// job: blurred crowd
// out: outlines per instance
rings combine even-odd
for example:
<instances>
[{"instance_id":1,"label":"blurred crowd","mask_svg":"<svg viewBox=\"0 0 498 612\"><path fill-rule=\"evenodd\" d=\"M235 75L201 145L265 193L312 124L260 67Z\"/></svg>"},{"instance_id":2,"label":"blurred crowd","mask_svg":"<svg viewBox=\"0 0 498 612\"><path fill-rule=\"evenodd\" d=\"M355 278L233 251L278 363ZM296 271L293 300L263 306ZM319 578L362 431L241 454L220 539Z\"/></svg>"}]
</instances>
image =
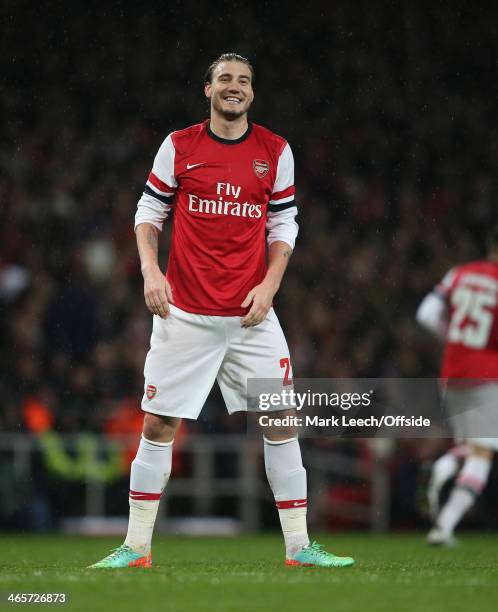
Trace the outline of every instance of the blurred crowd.
<instances>
[{"instance_id":1,"label":"blurred crowd","mask_svg":"<svg viewBox=\"0 0 498 612\"><path fill-rule=\"evenodd\" d=\"M256 67L256 97L252 118L286 137L294 148L301 234L275 306L292 348L295 376L429 376L437 374L438 348L414 323L414 313L421 298L452 264L483 255L483 234L495 217L498 126L494 117L495 30L489 14L436 3L430 10L411 4L399 8L315 3L312 10L279 15L279 28L274 28L272 4L231 3L232 12L216 13L208 3L173 4L159 14L132 7L101 15L93 1L71 13L56 3L42 10L27 3L8 1L0 9L10 25L4 33L9 54L0 101L3 121L0 149L0 257L1 429L18 430L22 422L20 405L27 395L40 397L54 409L60 430L99 430L117 398L141 396L143 365L152 319L145 307L132 225L135 207L158 146L168 132L205 119L208 111L201 92L204 67L222 51L233 50L249 55ZM169 229L166 225L161 248L161 264L166 264Z\"/></svg>"}]
</instances>

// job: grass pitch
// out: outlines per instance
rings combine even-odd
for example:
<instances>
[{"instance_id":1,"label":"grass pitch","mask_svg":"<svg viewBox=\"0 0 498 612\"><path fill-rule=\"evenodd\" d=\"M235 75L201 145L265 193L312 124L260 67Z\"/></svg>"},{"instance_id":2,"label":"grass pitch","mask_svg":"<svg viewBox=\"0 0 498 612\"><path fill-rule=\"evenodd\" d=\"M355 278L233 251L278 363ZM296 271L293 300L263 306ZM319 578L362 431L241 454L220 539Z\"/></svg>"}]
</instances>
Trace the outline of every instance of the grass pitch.
<instances>
[{"instance_id":1,"label":"grass pitch","mask_svg":"<svg viewBox=\"0 0 498 612\"><path fill-rule=\"evenodd\" d=\"M0 589L3 599L0 609L25 607L21 604L5 604L7 592L65 592L69 594L69 604L54 606L42 605L70 610L119 612L123 611L160 610L167 612L244 612L278 610L308 612L334 611L377 612L393 611L454 612L474 610L489 611L498 609L498 535L462 536L462 546L452 550L427 548L421 535L373 536L366 534L320 536L319 541L334 553L354 556L358 564L351 568L331 570L283 567L283 549L280 536L272 534L229 539L215 538L156 538L153 550L154 567L150 569L112 570L88 570L85 566L101 558L121 542L116 539L54 536L5 536L1 538Z\"/></svg>"}]
</instances>

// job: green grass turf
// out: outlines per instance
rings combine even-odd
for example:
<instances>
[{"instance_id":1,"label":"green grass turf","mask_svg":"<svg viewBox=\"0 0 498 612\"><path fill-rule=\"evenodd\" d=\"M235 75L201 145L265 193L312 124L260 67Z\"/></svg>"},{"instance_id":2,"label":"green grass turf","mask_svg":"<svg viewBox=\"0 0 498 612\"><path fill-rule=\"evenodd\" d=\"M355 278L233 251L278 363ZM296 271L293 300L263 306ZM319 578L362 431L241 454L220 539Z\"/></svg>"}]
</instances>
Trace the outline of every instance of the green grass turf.
<instances>
[{"instance_id":1,"label":"green grass turf","mask_svg":"<svg viewBox=\"0 0 498 612\"><path fill-rule=\"evenodd\" d=\"M281 538L276 534L225 539L219 538L156 538L154 545L154 565L153 569L107 570L89 570L84 567L105 556L111 548L121 543L116 539L55 536L1 536L0 589L5 599L5 592L68 592L71 601L58 609L89 611L105 610L110 612L153 610L181 612L210 611L244 612L277 610L307 612L331 611L386 612L494 611L498 609L498 535L464 535L459 549L446 550L427 548L422 534L377 536L364 534L325 535L318 538L331 552L355 556L358 564L351 568L330 570L310 568L288 568L283 565ZM21 608L25 606L0 604L0 609Z\"/></svg>"}]
</instances>

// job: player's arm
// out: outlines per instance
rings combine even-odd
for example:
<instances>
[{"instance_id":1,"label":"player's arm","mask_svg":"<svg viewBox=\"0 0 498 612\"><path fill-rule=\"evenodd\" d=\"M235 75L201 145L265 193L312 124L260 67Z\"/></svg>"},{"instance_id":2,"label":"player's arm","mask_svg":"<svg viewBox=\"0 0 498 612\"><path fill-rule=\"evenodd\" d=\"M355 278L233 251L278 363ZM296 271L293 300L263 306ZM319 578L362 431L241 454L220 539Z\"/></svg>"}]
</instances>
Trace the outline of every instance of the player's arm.
<instances>
[{"instance_id":1,"label":"player's arm","mask_svg":"<svg viewBox=\"0 0 498 612\"><path fill-rule=\"evenodd\" d=\"M446 301L438 293L431 292L422 301L416 313L416 319L419 324L442 340L446 338L448 326L447 311Z\"/></svg>"},{"instance_id":2,"label":"player's arm","mask_svg":"<svg viewBox=\"0 0 498 612\"><path fill-rule=\"evenodd\" d=\"M141 264L141 269L144 280L144 296L146 304L151 313L161 316L162 318L166 318L169 313L169 302L172 301L172 291L170 286L159 266L158 259L159 229L150 223L142 223L136 227L136 238Z\"/></svg>"},{"instance_id":3,"label":"player's arm","mask_svg":"<svg viewBox=\"0 0 498 612\"><path fill-rule=\"evenodd\" d=\"M291 246L285 242L281 241L276 241L271 244L269 248L269 256L268 269L263 282L252 289L248 294L241 306L245 308L251 305L250 310L246 316L241 319L241 327L250 327L255 326L262 322L266 317L271 307L273 299L278 290L292 252Z\"/></svg>"},{"instance_id":4,"label":"player's arm","mask_svg":"<svg viewBox=\"0 0 498 612\"><path fill-rule=\"evenodd\" d=\"M267 284L270 289L274 290L273 295L275 295L279 288L293 250L291 246L288 242L282 240L278 240L270 243L268 254L268 269L263 283Z\"/></svg>"},{"instance_id":5,"label":"player's arm","mask_svg":"<svg viewBox=\"0 0 498 612\"><path fill-rule=\"evenodd\" d=\"M280 156L277 171L277 176L273 193L269 205L266 222L268 250L268 268L264 280L250 291L242 304L243 308L251 306L248 314L240 320L242 327L256 326L265 319L270 308L274 297L279 288L293 250L298 231L298 225L295 220L297 213L297 207L294 200L294 164L291 150L287 143Z\"/></svg>"},{"instance_id":6,"label":"player's arm","mask_svg":"<svg viewBox=\"0 0 498 612\"><path fill-rule=\"evenodd\" d=\"M453 286L457 271L456 267L446 273L443 279L422 301L415 316L419 324L439 338L441 340L445 340L448 332L448 302Z\"/></svg>"},{"instance_id":7,"label":"player's arm","mask_svg":"<svg viewBox=\"0 0 498 612\"><path fill-rule=\"evenodd\" d=\"M135 219L135 230L138 249L144 281L144 296L147 307L154 314L166 318L169 313L169 303L172 299L172 290L165 276L160 269L158 261L158 254L159 236L164 223L172 206L174 194L177 184L174 175L174 146L169 135L161 146L155 159L152 171L149 175L143 194L138 204Z\"/></svg>"},{"instance_id":8,"label":"player's arm","mask_svg":"<svg viewBox=\"0 0 498 612\"><path fill-rule=\"evenodd\" d=\"M416 313L416 319L419 324L442 340L446 338L449 323L448 318L448 296L452 286L455 275L455 270L453 269L447 273L437 287L423 299Z\"/></svg>"}]
</instances>

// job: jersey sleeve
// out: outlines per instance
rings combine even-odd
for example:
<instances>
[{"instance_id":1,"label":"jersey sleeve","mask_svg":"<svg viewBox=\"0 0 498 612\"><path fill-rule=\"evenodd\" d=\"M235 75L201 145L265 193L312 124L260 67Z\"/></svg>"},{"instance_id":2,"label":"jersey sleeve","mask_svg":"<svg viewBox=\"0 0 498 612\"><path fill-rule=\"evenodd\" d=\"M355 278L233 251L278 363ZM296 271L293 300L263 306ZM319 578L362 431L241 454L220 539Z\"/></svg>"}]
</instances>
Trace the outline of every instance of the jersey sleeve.
<instances>
[{"instance_id":1,"label":"jersey sleeve","mask_svg":"<svg viewBox=\"0 0 498 612\"><path fill-rule=\"evenodd\" d=\"M269 204L269 211L276 212L296 205L294 198L295 191L294 182L294 161L291 149L287 142L279 157L277 168L276 178Z\"/></svg>"},{"instance_id":2,"label":"jersey sleeve","mask_svg":"<svg viewBox=\"0 0 498 612\"><path fill-rule=\"evenodd\" d=\"M416 313L416 319L419 324L443 340L446 337L448 325L448 311L446 303L437 293L431 291L424 299L420 305Z\"/></svg>"},{"instance_id":3,"label":"jersey sleeve","mask_svg":"<svg viewBox=\"0 0 498 612\"><path fill-rule=\"evenodd\" d=\"M135 230L140 223L149 223L161 230L171 208L178 184L174 173L175 159L175 148L171 135L170 133L161 145L154 160L153 167L147 179L143 194L138 203L135 218Z\"/></svg>"},{"instance_id":4,"label":"jersey sleeve","mask_svg":"<svg viewBox=\"0 0 498 612\"><path fill-rule=\"evenodd\" d=\"M434 287L433 293L445 300L446 302L453 287L453 283L455 279L457 271L457 268L453 268L448 271L440 282Z\"/></svg>"},{"instance_id":5,"label":"jersey sleeve","mask_svg":"<svg viewBox=\"0 0 498 612\"><path fill-rule=\"evenodd\" d=\"M294 161L291 149L287 142L279 157L277 168L277 174L272 194L269 202L266 225L268 246L277 241L282 241L288 244L293 250L299 227L295 220L297 213L297 208L294 196L295 192L294 181Z\"/></svg>"},{"instance_id":6,"label":"jersey sleeve","mask_svg":"<svg viewBox=\"0 0 498 612\"><path fill-rule=\"evenodd\" d=\"M417 310L416 319L419 324L442 339L446 337L448 326L448 305L449 297L456 276L457 268L452 268L447 272L443 278L424 299Z\"/></svg>"}]
</instances>

